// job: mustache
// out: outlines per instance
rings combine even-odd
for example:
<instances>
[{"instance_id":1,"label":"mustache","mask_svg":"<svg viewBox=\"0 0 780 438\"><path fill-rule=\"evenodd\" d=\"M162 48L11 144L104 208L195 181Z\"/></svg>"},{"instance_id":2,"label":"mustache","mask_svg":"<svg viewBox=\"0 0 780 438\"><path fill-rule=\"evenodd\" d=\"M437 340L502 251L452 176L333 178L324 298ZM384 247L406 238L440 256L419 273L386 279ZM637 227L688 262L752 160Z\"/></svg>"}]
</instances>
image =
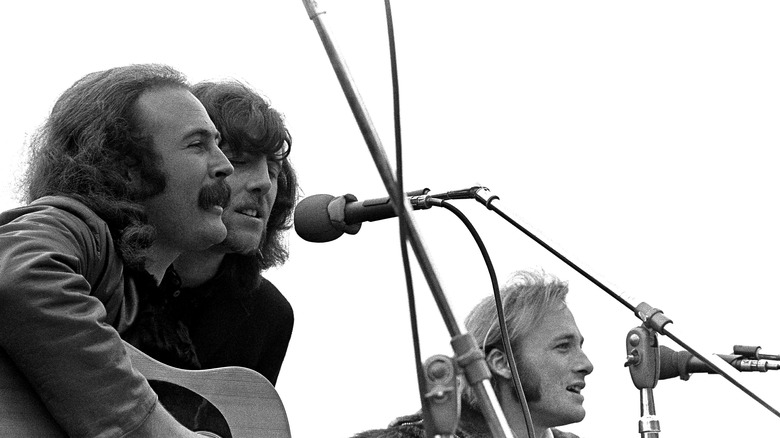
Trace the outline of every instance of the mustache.
<instances>
[{"instance_id":1,"label":"mustache","mask_svg":"<svg viewBox=\"0 0 780 438\"><path fill-rule=\"evenodd\" d=\"M198 203L199 207L205 210L215 206L219 206L223 208L227 207L229 203L231 195L231 191L229 186L223 179L217 182L204 187L201 190L198 197Z\"/></svg>"}]
</instances>

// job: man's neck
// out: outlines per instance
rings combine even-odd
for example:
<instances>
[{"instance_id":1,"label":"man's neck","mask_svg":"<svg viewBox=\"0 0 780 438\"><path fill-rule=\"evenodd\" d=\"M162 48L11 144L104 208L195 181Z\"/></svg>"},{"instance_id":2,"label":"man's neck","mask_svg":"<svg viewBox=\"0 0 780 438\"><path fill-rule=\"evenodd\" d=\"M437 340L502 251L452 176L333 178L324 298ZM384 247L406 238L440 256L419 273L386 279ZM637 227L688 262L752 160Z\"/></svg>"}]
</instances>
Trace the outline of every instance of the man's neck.
<instances>
[{"instance_id":1,"label":"man's neck","mask_svg":"<svg viewBox=\"0 0 780 438\"><path fill-rule=\"evenodd\" d=\"M206 250L204 251L182 253L173 263L175 269L181 280L182 287L189 288L200 286L215 276L223 259L225 253Z\"/></svg>"},{"instance_id":2,"label":"man's neck","mask_svg":"<svg viewBox=\"0 0 780 438\"><path fill-rule=\"evenodd\" d=\"M174 261L178 257L180 253L176 251L172 251L159 246L152 245L152 247L147 251L144 268L156 281L159 286L168 268Z\"/></svg>"}]
</instances>

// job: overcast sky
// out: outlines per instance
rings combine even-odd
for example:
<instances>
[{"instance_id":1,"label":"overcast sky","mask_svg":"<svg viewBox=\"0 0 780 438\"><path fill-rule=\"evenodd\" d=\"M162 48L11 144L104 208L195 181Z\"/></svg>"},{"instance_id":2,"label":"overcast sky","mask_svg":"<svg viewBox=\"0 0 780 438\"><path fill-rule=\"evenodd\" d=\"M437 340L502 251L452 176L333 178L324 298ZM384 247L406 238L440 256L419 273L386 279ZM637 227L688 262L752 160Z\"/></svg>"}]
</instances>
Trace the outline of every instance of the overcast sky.
<instances>
[{"instance_id":1,"label":"overcast sky","mask_svg":"<svg viewBox=\"0 0 780 438\"><path fill-rule=\"evenodd\" d=\"M667 1L651 2L402 1L393 3L398 52L406 188L445 191L481 184L490 188L514 216L615 291L663 309L685 341L707 353L730 353L734 344L761 345L765 353L780 354L776 328L780 237L777 201L780 104L780 7L774 2ZM76 0L68 2L12 2L2 7L0 55L4 87L0 118L6 140L0 151L0 209L18 205L12 193L28 140L62 91L88 72L132 63L161 62L182 70L193 82L229 76L244 80L265 94L286 117L293 136L292 161L298 171L303 195L352 193L361 200L387 195L317 34L300 1L137 1L123 4ZM297 326L277 385L295 437L346 437L419 409L396 220L365 224L359 233L327 244L308 243L290 234L291 261L268 275L294 305ZM566 428L584 437L617 438L638 435L639 397L624 366L626 333L641 322L632 313L475 201L456 201L484 238L502 283L517 269L542 269L570 282L569 305L586 339L585 350L596 367L584 390L587 418ZM695 375L689 381L665 380L654 391L663 437L759 435L777 429L780 419L716 375ZM391 88L384 4L377 0L319 1L327 11L326 22L357 84L390 157L394 155ZM414 213L454 313L461 321L475 303L490 293L490 280L476 246L459 220L442 209ZM424 356L451 354L448 335L418 269L415 274ZM740 375L742 381L780 409L780 371ZM680 350L663 336L660 342Z\"/></svg>"}]
</instances>

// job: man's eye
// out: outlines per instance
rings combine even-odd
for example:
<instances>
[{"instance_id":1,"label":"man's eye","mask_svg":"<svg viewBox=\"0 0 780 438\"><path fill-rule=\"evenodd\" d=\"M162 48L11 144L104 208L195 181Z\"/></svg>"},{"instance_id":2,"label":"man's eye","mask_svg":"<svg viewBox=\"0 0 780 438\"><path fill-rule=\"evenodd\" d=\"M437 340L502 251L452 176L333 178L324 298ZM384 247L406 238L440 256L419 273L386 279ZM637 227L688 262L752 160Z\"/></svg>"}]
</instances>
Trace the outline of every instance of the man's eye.
<instances>
[{"instance_id":1,"label":"man's eye","mask_svg":"<svg viewBox=\"0 0 780 438\"><path fill-rule=\"evenodd\" d=\"M188 145L189 148L192 148L197 149L201 151L207 151L209 148L209 143L204 141L197 141Z\"/></svg>"},{"instance_id":2,"label":"man's eye","mask_svg":"<svg viewBox=\"0 0 780 438\"><path fill-rule=\"evenodd\" d=\"M222 149L223 153L230 162L231 164L238 165L242 165L248 163L247 157L241 154L237 154L227 149Z\"/></svg>"},{"instance_id":3,"label":"man's eye","mask_svg":"<svg viewBox=\"0 0 780 438\"><path fill-rule=\"evenodd\" d=\"M280 173L282 168L282 164L281 162L277 162L273 161L275 162L269 162L268 167L269 175L272 177L277 178Z\"/></svg>"}]
</instances>

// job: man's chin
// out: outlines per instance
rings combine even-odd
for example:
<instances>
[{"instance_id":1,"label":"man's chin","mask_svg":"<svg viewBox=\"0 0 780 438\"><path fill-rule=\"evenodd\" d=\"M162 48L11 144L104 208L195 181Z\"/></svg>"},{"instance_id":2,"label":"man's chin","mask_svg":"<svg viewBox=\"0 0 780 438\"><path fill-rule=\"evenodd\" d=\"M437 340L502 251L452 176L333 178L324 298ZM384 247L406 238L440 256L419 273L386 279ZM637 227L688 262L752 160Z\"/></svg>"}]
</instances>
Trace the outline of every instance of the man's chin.
<instances>
[{"instance_id":1,"label":"man's chin","mask_svg":"<svg viewBox=\"0 0 780 438\"><path fill-rule=\"evenodd\" d=\"M570 421L570 423L574 423L583 421L586 415L585 410L581 408L580 409L576 409L569 415Z\"/></svg>"},{"instance_id":2,"label":"man's chin","mask_svg":"<svg viewBox=\"0 0 780 438\"><path fill-rule=\"evenodd\" d=\"M235 253L245 255L254 255L260 247L260 240L253 236L249 237L242 236L235 234L228 233L228 237L220 243L214 246L214 249L224 253Z\"/></svg>"},{"instance_id":3,"label":"man's chin","mask_svg":"<svg viewBox=\"0 0 780 438\"><path fill-rule=\"evenodd\" d=\"M199 244L203 245L203 247L197 249L198 251L205 250L212 248L217 245L221 245L226 240L228 235L227 230L223 227L215 226L209 231L207 236L203 236L199 241Z\"/></svg>"}]
</instances>

